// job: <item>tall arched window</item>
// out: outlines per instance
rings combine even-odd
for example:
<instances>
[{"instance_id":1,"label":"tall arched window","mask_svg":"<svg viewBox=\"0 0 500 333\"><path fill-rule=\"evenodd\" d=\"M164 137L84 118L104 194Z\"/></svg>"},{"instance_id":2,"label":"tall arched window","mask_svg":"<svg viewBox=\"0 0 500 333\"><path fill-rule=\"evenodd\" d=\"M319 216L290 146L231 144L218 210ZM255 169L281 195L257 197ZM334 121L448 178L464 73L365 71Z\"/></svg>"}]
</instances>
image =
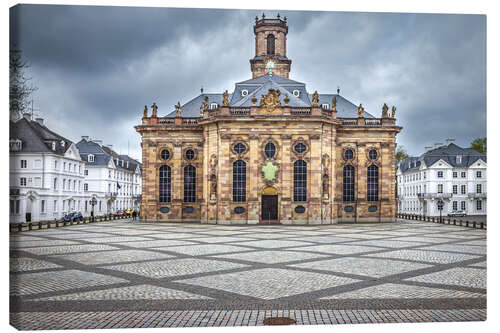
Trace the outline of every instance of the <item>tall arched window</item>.
<instances>
[{"instance_id":1,"label":"tall arched window","mask_svg":"<svg viewBox=\"0 0 500 333\"><path fill-rule=\"evenodd\" d=\"M367 201L378 201L378 167L374 165L372 165L368 167L367 174Z\"/></svg>"},{"instance_id":2,"label":"tall arched window","mask_svg":"<svg viewBox=\"0 0 500 333\"><path fill-rule=\"evenodd\" d=\"M274 55L275 53L275 38L273 34L269 34L267 37L267 54L270 55Z\"/></svg>"},{"instance_id":3,"label":"tall arched window","mask_svg":"<svg viewBox=\"0 0 500 333\"><path fill-rule=\"evenodd\" d=\"M191 165L189 165L184 168L184 202L195 202L196 192L196 168Z\"/></svg>"},{"instance_id":4,"label":"tall arched window","mask_svg":"<svg viewBox=\"0 0 500 333\"><path fill-rule=\"evenodd\" d=\"M171 202L171 170L170 166L166 165L164 165L160 167L159 172L159 202L162 203L167 203Z\"/></svg>"},{"instance_id":5,"label":"tall arched window","mask_svg":"<svg viewBox=\"0 0 500 333\"><path fill-rule=\"evenodd\" d=\"M243 160L238 160L233 163L233 202L246 202L246 164Z\"/></svg>"},{"instance_id":6,"label":"tall arched window","mask_svg":"<svg viewBox=\"0 0 500 333\"><path fill-rule=\"evenodd\" d=\"M294 164L294 201L299 202L307 201L306 197L307 181L307 163L302 160L297 160Z\"/></svg>"},{"instance_id":7,"label":"tall arched window","mask_svg":"<svg viewBox=\"0 0 500 333\"><path fill-rule=\"evenodd\" d=\"M355 200L354 183L354 167L350 165L346 165L343 170L343 201L346 202L352 202Z\"/></svg>"}]
</instances>

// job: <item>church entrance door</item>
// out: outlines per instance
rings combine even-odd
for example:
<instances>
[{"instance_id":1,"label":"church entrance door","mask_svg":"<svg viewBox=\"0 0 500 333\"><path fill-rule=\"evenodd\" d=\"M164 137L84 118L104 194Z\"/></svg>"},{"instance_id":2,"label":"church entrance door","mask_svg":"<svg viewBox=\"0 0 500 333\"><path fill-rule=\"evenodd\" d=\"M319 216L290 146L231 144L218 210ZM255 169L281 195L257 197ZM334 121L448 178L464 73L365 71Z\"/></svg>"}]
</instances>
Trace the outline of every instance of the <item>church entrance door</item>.
<instances>
[{"instance_id":1,"label":"church entrance door","mask_svg":"<svg viewBox=\"0 0 500 333\"><path fill-rule=\"evenodd\" d=\"M278 196L276 195L262 195L261 221L264 224L279 223L278 218Z\"/></svg>"}]
</instances>

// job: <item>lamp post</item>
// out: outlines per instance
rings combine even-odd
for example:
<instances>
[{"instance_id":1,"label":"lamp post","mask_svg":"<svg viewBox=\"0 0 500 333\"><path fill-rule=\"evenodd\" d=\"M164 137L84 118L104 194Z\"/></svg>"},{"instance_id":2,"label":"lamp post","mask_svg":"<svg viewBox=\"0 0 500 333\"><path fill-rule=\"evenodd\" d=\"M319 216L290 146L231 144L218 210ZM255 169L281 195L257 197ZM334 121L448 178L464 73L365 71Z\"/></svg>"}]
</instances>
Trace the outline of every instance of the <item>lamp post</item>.
<instances>
[{"instance_id":1,"label":"lamp post","mask_svg":"<svg viewBox=\"0 0 500 333\"><path fill-rule=\"evenodd\" d=\"M92 198L90 202L90 203L92 207L91 215L92 221L93 222L95 222L94 211L94 207L97 203L97 200L94 198Z\"/></svg>"},{"instance_id":2,"label":"lamp post","mask_svg":"<svg viewBox=\"0 0 500 333\"><path fill-rule=\"evenodd\" d=\"M442 223L442 213L444 202L441 200L440 199L437 203L438 209L440 213L440 223Z\"/></svg>"}]
</instances>

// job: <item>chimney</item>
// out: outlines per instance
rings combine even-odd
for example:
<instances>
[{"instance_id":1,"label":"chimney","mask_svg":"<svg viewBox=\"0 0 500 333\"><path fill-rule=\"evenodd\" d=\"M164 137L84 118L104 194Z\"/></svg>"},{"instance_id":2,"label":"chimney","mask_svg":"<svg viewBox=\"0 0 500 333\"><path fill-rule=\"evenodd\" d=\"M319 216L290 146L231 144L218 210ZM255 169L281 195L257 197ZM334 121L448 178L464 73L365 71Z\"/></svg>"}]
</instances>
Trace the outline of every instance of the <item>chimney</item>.
<instances>
[{"instance_id":1,"label":"chimney","mask_svg":"<svg viewBox=\"0 0 500 333\"><path fill-rule=\"evenodd\" d=\"M426 152L430 151L432 148L432 146L426 146L425 148L424 146L425 152Z\"/></svg>"},{"instance_id":2,"label":"chimney","mask_svg":"<svg viewBox=\"0 0 500 333\"><path fill-rule=\"evenodd\" d=\"M89 136L81 136L82 139L86 141L89 141Z\"/></svg>"},{"instance_id":3,"label":"chimney","mask_svg":"<svg viewBox=\"0 0 500 333\"><path fill-rule=\"evenodd\" d=\"M35 119L40 125L44 125L44 119L42 118L37 118Z\"/></svg>"},{"instance_id":4,"label":"chimney","mask_svg":"<svg viewBox=\"0 0 500 333\"><path fill-rule=\"evenodd\" d=\"M97 140L95 139L92 141L100 146L102 146L102 140Z\"/></svg>"},{"instance_id":5,"label":"chimney","mask_svg":"<svg viewBox=\"0 0 500 333\"><path fill-rule=\"evenodd\" d=\"M29 113L23 113L23 117L28 120L31 120L31 114Z\"/></svg>"},{"instance_id":6,"label":"chimney","mask_svg":"<svg viewBox=\"0 0 500 333\"><path fill-rule=\"evenodd\" d=\"M434 148L438 148L438 147L442 146L442 143L435 143L434 146Z\"/></svg>"},{"instance_id":7,"label":"chimney","mask_svg":"<svg viewBox=\"0 0 500 333\"><path fill-rule=\"evenodd\" d=\"M455 143L455 139L446 139L446 145L448 145L452 143Z\"/></svg>"}]
</instances>

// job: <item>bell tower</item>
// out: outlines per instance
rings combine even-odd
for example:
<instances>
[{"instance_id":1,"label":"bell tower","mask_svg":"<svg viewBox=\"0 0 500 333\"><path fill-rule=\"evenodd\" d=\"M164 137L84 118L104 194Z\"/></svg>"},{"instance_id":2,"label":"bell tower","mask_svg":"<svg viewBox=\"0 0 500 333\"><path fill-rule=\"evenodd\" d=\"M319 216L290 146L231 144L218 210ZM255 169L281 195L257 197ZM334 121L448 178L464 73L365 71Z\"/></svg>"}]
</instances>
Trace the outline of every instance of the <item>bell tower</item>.
<instances>
[{"instance_id":1,"label":"bell tower","mask_svg":"<svg viewBox=\"0 0 500 333\"><path fill-rule=\"evenodd\" d=\"M269 72L265 65L270 61L274 61L273 73L288 78L292 61L286 57L286 36L288 32L287 18L281 19L280 15L278 14L276 19L267 19L263 13L261 18L255 17L254 33L255 35L255 54L254 58L250 60L252 74L252 78L266 74Z\"/></svg>"}]
</instances>

